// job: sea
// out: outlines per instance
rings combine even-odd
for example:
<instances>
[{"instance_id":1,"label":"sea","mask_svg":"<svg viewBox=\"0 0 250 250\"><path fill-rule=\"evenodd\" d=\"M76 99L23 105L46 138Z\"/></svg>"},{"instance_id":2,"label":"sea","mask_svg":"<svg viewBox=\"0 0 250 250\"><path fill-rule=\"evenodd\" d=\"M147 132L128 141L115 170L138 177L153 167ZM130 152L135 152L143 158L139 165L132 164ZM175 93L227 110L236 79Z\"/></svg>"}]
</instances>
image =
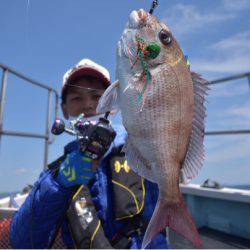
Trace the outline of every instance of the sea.
<instances>
[{"instance_id":1,"label":"sea","mask_svg":"<svg viewBox=\"0 0 250 250\"><path fill-rule=\"evenodd\" d=\"M230 185L224 186L222 184L222 187L226 187L233 188L237 189L250 190L250 185L236 185L228 186ZM3 198L13 195L17 194L18 193L20 192L16 191L14 192L6 192L0 193L0 199Z\"/></svg>"}]
</instances>

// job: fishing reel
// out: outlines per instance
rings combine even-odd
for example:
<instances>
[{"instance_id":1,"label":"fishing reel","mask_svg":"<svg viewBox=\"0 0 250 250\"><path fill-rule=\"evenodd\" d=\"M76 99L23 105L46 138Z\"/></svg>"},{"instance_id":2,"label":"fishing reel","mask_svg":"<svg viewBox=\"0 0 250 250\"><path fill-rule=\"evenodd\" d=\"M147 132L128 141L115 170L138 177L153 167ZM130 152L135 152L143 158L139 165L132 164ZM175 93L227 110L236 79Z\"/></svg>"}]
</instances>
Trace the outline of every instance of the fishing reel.
<instances>
[{"instance_id":1,"label":"fishing reel","mask_svg":"<svg viewBox=\"0 0 250 250\"><path fill-rule=\"evenodd\" d=\"M71 135L77 136L77 140L80 152L84 153L88 157L94 160L100 159L107 151L114 140L116 135L116 133L112 127L108 119L107 118L107 114L105 117L101 117L98 121L90 121L86 119L82 114L75 120L71 121L69 127L66 127L64 121L61 119L56 119L52 127L51 132L55 135L59 135L65 132Z\"/></svg>"}]
</instances>

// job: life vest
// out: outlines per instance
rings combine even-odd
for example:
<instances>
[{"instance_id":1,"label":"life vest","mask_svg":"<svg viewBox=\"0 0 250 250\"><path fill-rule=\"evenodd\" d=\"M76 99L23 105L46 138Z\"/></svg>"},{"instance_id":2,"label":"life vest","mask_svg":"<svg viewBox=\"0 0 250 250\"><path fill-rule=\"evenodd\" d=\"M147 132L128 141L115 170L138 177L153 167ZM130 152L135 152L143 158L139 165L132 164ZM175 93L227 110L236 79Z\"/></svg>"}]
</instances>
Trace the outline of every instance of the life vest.
<instances>
[{"instance_id":1,"label":"life vest","mask_svg":"<svg viewBox=\"0 0 250 250\"><path fill-rule=\"evenodd\" d=\"M133 172L128 165L124 155L125 154L120 152L121 148L116 148L102 163L99 167L95 177L89 187L91 193L85 188L80 188L78 192L73 199L67 214L71 234L75 248L83 248L87 249L92 248L129 248L132 233L139 235L145 232L147 223L143 223L140 216L144 206L145 198L145 190L144 179ZM102 192L95 190L95 186L103 186ZM109 202L108 207L103 206L106 199Z\"/></svg>"}]
</instances>

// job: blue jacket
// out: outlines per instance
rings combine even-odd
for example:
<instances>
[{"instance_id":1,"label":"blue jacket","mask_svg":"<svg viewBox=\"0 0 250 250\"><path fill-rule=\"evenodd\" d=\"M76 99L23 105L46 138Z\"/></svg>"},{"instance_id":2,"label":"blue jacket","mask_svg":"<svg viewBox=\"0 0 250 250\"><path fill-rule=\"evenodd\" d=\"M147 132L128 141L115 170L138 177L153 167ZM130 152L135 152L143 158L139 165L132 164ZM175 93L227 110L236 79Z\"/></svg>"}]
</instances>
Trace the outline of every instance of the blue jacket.
<instances>
[{"instance_id":1,"label":"blue jacket","mask_svg":"<svg viewBox=\"0 0 250 250\"><path fill-rule=\"evenodd\" d=\"M38 180L24 203L18 211L13 217L10 230L10 240L13 248L47 248L50 239L59 221L63 218L62 231L63 241L68 248L73 248L73 244L67 224L67 218L61 217L66 214L73 193L72 189L67 189L57 183L53 176L53 169L42 172ZM102 161L95 174L94 178L89 187L93 203L95 204L98 216L106 236L109 240L123 227L123 223L115 220L112 207L113 205L110 201L110 196L112 192L112 183L109 182L109 175L107 166L110 156L110 150ZM157 185L145 180L145 186L146 192L143 212L142 213L142 218L148 221L151 217L157 201L158 193ZM150 244L147 248L168 248L164 233L159 233ZM143 235L139 236L135 234L131 236L131 249L137 249L141 247ZM124 141L124 134L119 133L115 141L115 146L121 145ZM66 153L75 149L76 144L71 142L65 149Z\"/></svg>"}]
</instances>

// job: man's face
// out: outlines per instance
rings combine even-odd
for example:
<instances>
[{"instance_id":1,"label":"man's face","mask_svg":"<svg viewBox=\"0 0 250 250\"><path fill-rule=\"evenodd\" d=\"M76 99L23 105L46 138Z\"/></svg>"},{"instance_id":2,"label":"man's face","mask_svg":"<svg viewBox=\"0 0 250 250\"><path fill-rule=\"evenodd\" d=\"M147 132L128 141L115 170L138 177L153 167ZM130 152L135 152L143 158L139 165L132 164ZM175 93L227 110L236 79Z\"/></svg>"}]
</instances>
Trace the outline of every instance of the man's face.
<instances>
[{"instance_id":1,"label":"man's face","mask_svg":"<svg viewBox=\"0 0 250 250\"><path fill-rule=\"evenodd\" d=\"M105 89L103 85L100 81L100 80L93 78L95 79L88 80L82 79L78 81L72 86L68 86L67 92L66 101L65 103L62 103L62 110L65 118L68 119L70 115L71 116L78 116L83 113L85 117L88 117L96 115L96 108L98 104L98 102Z\"/></svg>"}]
</instances>

